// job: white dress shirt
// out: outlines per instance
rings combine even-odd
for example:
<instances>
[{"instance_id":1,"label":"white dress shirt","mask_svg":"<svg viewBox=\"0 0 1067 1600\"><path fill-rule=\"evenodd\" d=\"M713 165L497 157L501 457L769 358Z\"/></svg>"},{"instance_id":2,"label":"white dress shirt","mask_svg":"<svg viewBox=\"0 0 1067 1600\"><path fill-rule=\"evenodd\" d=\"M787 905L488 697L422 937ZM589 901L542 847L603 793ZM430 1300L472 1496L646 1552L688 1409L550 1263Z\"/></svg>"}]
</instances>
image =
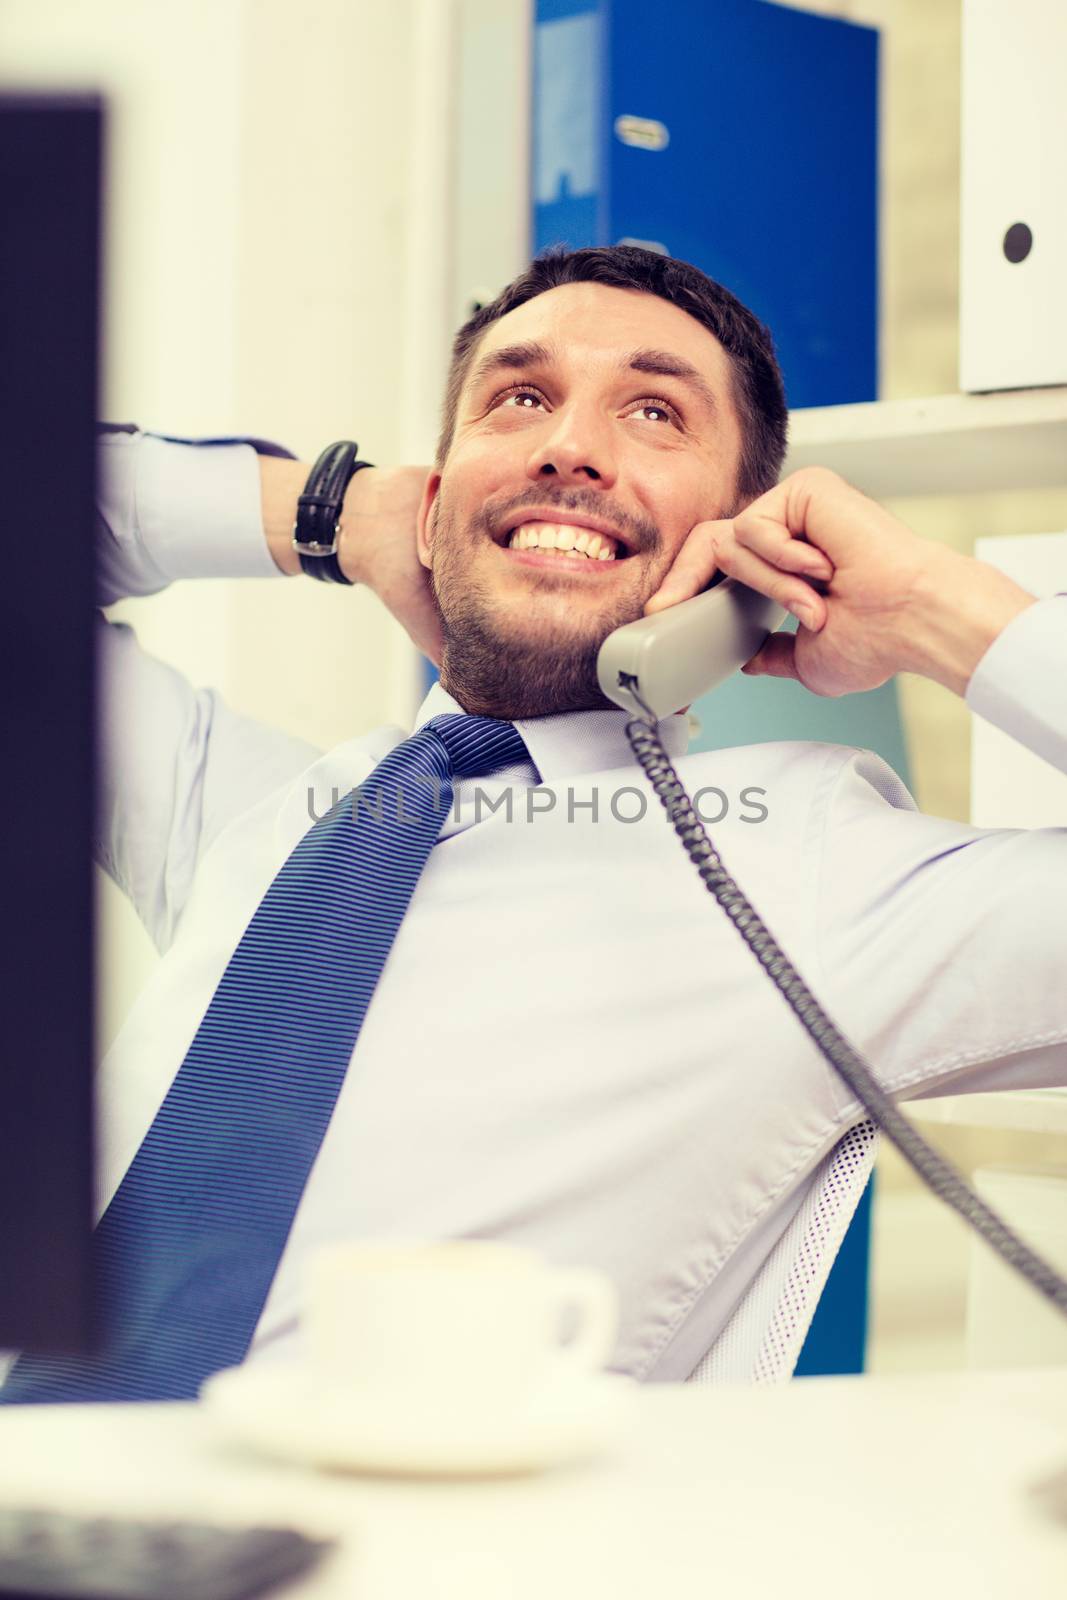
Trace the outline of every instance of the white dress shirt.
<instances>
[{"instance_id":1,"label":"white dress shirt","mask_svg":"<svg viewBox=\"0 0 1067 1600\"><path fill-rule=\"evenodd\" d=\"M496 1237L539 1249L556 1262L601 1267L617 1283L623 1313L614 1367L645 1379L684 1379L699 1362L799 1205L816 1164L861 1113L704 888L632 759L619 711L601 710L518 721L531 761L492 778L463 783L389 955L252 1344L251 1360L297 1355L303 1274L309 1254L325 1241L374 1237ZM689 794L714 786L729 799L728 815L709 830L727 865L833 1017L897 1096L1067 1084L1067 829L985 831L918 813L902 781L876 754L827 743L780 742L686 756L686 718L675 715L660 726ZM163 956L101 1068L101 1208L115 1189L179 1068L233 949L284 859L333 798L360 783L409 730L388 726L323 752L243 716L140 650L131 628L101 621L104 771L99 859L135 904ZM257 456L248 444L192 448L148 436L113 435L105 441L100 603L153 591L182 576L278 575L261 530ZM988 651L968 687L967 704L1067 771L1067 596L1056 596L1016 616ZM461 707L435 685L414 723ZM474 789L497 801L511 789L512 815L474 806Z\"/></svg>"}]
</instances>

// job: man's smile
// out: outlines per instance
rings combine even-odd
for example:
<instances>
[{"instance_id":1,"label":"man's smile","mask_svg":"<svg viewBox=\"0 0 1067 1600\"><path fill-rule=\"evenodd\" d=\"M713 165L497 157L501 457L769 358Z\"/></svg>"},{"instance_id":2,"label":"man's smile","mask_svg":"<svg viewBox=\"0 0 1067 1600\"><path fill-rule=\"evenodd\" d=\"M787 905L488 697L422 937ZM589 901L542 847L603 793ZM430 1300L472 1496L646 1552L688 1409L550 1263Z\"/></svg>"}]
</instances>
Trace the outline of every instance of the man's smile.
<instances>
[{"instance_id":1,"label":"man's smile","mask_svg":"<svg viewBox=\"0 0 1067 1600\"><path fill-rule=\"evenodd\" d=\"M615 521L572 508L547 504L515 508L498 522L493 531L494 542L501 545L510 544L513 533L524 530L546 530L540 542L543 547L553 547L553 541L549 539L547 530L554 530L556 534L599 534L603 542L622 558L631 553L632 536L622 532ZM574 547L584 550L588 541L582 541L575 537L571 542ZM568 548L565 540L558 548Z\"/></svg>"},{"instance_id":2,"label":"man's smile","mask_svg":"<svg viewBox=\"0 0 1067 1600\"><path fill-rule=\"evenodd\" d=\"M506 554L522 564L565 571L569 574L591 576L613 566L616 560L628 552L610 535L570 524L531 521L522 524L507 535Z\"/></svg>"},{"instance_id":3,"label":"man's smile","mask_svg":"<svg viewBox=\"0 0 1067 1600\"><path fill-rule=\"evenodd\" d=\"M515 510L503 519L493 532L493 542L506 553L508 558L521 564L568 575L602 575L618 561L626 559L632 552L629 542L614 523L600 517L574 511L557 511L550 506Z\"/></svg>"}]
</instances>

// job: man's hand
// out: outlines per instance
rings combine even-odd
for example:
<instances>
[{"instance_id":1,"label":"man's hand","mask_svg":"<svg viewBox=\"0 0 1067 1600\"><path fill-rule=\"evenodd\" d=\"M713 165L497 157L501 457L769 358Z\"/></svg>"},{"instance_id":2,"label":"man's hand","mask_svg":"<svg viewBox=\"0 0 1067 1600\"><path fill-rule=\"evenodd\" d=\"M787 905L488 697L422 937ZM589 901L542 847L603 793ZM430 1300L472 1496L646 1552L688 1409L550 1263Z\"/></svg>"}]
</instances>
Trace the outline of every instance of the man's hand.
<instances>
[{"instance_id":1,"label":"man's hand","mask_svg":"<svg viewBox=\"0 0 1067 1600\"><path fill-rule=\"evenodd\" d=\"M441 663L443 641L439 616L431 594L428 573L418 560L416 544L416 519L429 467L399 467L395 468L367 468L357 472L349 484L342 509L338 559L345 576L372 589L417 646L438 667Z\"/></svg>"},{"instance_id":2,"label":"man's hand","mask_svg":"<svg viewBox=\"0 0 1067 1600\"><path fill-rule=\"evenodd\" d=\"M645 604L646 615L701 592L718 570L776 600L799 617L798 631L774 633L742 671L793 678L818 695L835 696L875 688L902 669L930 677L962 695L979 660L1006 624L1036 599L994 568L924 539L827 468L806 468L788 477L732 519L698 524L691 532L657 593Z\"/></svg>"},{"instance_id":3,"label":"man's hand","mask_svg":"<svg viewBox=\"0 0 1067 1600\"><path fill-rule=\"evenodd\" d=\"M417 561L416 520L428 467L370 468L360 469L349 482L342 508L338 557L344 576L373 590L415 643L439 667L441 660L442 638L438 614L432 599L426 569ZM298 498L310 472L309 464L282 458L259 456L263 527L269 550L278 568L290 576L303 571L291 543Z\"/></svg>"}]
</instances>

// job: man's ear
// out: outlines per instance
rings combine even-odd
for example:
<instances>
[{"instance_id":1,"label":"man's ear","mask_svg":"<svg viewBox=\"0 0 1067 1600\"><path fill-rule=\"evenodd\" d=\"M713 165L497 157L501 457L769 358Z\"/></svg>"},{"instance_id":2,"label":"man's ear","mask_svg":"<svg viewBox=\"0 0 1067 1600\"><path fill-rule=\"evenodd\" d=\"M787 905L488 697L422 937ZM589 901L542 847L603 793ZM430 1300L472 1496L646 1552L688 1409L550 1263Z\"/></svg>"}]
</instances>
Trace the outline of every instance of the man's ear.
<instances>
[{"instance_id":1,"label":"man's ear","mask_svg":"<svg viewBox=\"0 0 1067 1600\"><path fill-rule=\"evenodd\" d=\"M431 565L430 556L432 546L431 517L441 482L441 473L434 471L428 475L424 488L417 517L417 552L420 563L428 569Z\"/></svg>"}]
</instances>

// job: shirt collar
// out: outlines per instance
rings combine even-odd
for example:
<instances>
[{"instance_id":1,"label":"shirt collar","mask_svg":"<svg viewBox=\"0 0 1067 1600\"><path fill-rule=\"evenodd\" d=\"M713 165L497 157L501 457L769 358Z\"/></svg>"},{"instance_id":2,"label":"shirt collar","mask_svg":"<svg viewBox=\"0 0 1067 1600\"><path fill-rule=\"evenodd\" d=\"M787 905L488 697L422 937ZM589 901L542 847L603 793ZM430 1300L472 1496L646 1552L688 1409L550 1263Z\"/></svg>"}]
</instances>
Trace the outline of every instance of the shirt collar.
<instances>
[{"instance_id":1,"label":"shirt collar","mask_svg":"<svg viewBox=\"0 0 1067 1600\"><path fill-rule=\"evenodd\" d=\"M576 711L515 720L514 724L524 741L542 782L551 783L567 777L633 765L634 756L625 732L626 714L618 709L605 708L598 710ZM688 714L679 712L658 722L658 733L671 759L686 755L689 737ZM417 712L413 732L417 730L432 717L449 713L466 714L463 707L436 681Z\"/></svg>"}]
</instances>

